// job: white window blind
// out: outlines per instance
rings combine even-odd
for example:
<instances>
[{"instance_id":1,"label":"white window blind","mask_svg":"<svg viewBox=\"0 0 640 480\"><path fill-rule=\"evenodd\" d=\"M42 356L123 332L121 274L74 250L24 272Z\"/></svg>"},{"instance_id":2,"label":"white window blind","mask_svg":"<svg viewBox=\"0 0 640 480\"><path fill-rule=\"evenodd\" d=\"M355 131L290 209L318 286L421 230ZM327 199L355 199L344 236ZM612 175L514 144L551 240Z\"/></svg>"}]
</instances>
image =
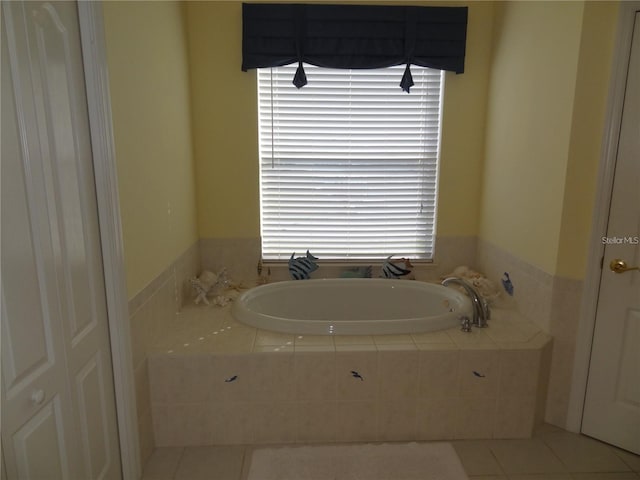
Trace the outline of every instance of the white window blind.
<instances>
[{"instance_id":1,"label":"white window blind","mask_svg":"<svg viewBox=\"0 0 640 480\"><path fill-rule=\"evenodd\" d=\"M320 259L349 260L381 259L391 255L427 260L432 258L434 245L443 71L412 66L414 84L409 95L398 87L405 66L374 70L333 70L304 65L310 83L300 90L291 84L296 65L258 70L262 256L268 260L286 260L295 252L298 257L308 250Z\"/></svg>"}]
</instances>

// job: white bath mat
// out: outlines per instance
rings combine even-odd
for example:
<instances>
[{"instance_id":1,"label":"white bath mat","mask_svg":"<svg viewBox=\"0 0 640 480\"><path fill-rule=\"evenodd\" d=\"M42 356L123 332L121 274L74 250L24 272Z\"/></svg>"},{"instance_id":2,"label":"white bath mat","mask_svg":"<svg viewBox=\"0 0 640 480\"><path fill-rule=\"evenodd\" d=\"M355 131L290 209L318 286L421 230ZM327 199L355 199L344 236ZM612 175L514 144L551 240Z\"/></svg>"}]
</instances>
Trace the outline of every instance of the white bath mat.
<instances>
[{"instance_id":1,"label":"white bath mat","mask_svg":"<svg viewBox=\"0 0 640 480\"><path fill-rule=\"evenodd\" d=\"M252 455L248 480L469 480L454 449L449 443L423 443L310 446L256 449Z\"/></svg>"}]
</instances>

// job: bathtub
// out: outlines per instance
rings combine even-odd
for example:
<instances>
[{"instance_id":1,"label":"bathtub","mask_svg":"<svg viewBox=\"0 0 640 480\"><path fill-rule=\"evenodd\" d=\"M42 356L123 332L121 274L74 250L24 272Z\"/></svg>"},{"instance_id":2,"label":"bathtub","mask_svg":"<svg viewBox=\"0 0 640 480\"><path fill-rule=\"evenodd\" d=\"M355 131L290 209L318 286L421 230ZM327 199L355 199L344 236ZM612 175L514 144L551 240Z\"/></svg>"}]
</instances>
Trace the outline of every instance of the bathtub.
<instances>
[{"instance_id":1,"label":"bathtub","mask_svg":"<svg viewBox=\"0 0 640 480\"><path fill-rule=\"evenodd\" d=\"M317 280L287 281L254 287L240 295L232 307L232 314L238 321L257 328L286 333L317 335L382 335L427 332L445 329L459 325L461 315L470 316L472 311L471 301L465 295L449 287L416 281L383 279L321 279Z\"/></svg>"}]
</instances>

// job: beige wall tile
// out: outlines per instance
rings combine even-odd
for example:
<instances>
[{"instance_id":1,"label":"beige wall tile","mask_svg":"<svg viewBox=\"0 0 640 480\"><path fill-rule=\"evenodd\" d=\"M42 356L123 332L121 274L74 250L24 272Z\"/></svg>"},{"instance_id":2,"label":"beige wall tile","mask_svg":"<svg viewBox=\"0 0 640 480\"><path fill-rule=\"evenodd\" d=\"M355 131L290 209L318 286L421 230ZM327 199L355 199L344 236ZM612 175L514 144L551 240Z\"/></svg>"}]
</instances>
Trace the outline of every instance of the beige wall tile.
<instances>
[{"instance_id":1,"label":"beige wall tile","mask_svg":"<svg viewBox=\"0 0 640 480\"><path fill-rule=\"evenodd\" d=\"M418 349L417 345L413 343L407 344L399 344L401 343L396 344L390 343L392 344L377 344L376 347L377 351L382 352L386 352L409 351L417 351Z\"/></svg>"},{"instance_id":2,"label":"beige wall tile","mask_svg":"<svg viewBox=\"0 0 640 480\"><path fill-rule=\"evenodd\" d=\"M209 399L213 402L231 402L255 400L252 396L252 362L254 361L252 356L239 354L235 355L221 355L214 355L210 357L211 367L211 375L203 379L210 389L210 394Z\"/></svg>"},{"instance_id":3,"label":"beige wall tile","mask_svg":"<svg viewBox=\"0 0 640 480\"><path fill-rule=\"evenodd\" d=\"M384 401L380 401L378 408L378 427L377 436L379 440L390 441L408 441L415 440L417 435L417 427L416 423L417 415L417 398L402 399Z\"/></svg>"},{"instance_id":4,"label":"beige wall tile","mask_svg":"<svg viewBox=\"0 0 640 480\"><path fill-rule=\"evenodd\" d=\"M459 377L458 373L459 355L459 351L455 350L451 351L419 351L419 398L447 397L453 397L457 395L459 390Z\"/></svg>"},{"instance_id":5,"label":"beige wall tile","mask_svg":"<svg viewBox=\"0 0 640 480\"><path fill-rule=\"evenodd\" d=\"M178 296L178 305L180 308L184 305L193 301L194 295L189 279L200 275L201 264L199 246L197 242L193 246L186 251L175 263L174 270Z\"/></svg>"},{"instance_id":6,"label":"beige wall tile","mask_svg":"<svg viewBox=\"0 0 640 480\"><path fill-rule=\"evenodd\" d=\"M173 439L176 442L172 445L183 446L193 446L206 445L210 443L210 430L208 424L206 404L201 403L195 404L185 404L171 405L169 409L170 425Z\"/></svg>"},{"instance_id":7,"label":"beige wall tile","mask_svg":"<svg viewBox=\"0 0 640 480\"><path fill-rule=\"evenodd\" d=\"M464 332L459 329L452 329L447 331L448 335L458 347L467 347L472 348L477 345L487 346L490 348L496 348L496 343L485 331L485 329L480 329L474 327L471 332Z\"/></svg>"},{"instance_id":8,"label":"beige wall tile","mask_svg":"<svg viewBox=\"0 0 640 480\"><path fill-rule=\"evenodd\" d=\"M193 355L185 355L182 360L181 365L176 365L177 370L174 374L179 375L183 375L182 391L176 393L175 397L169 399L169 403L173 402L178 403L184 401L184 403L204 403L212 400L216 381L220 385L220 377L216 376L215 364L212 360L210 355L202 354L197 354ZM236 388L239 382L234 382Z\"/></svg>"},{"instance_id":9,"label":"beige wall tile","mask_svg":"<svg viewBox=\"0 0 640 480\"><path fill-rule=\"evenodd\" d=\"M456 400L457 408L455 438L466 439L491 438L494 426L496 411L496 398L462 397Z\"/></svg>"},{"instance_id":10,"label":"beige wall tile","mask_svg":"<svg viewBox=\"0 0 640 480\"><path fill-rule=\"evenodd\" d=\"M255 412L252 404L248 402L230 402L226 403L211 403L206 405L206 421L209 435L207 444L222 445L245 445L253 443L254 423L253 416Z\"/></svg>"},{"instance_id":11,"label":"beige wall tile","mask_svg":"<svg viewBox=\"0 0 640 480\"><path fill-rule=\"evenodd\" d=\"M257 330L255 344L261 346L265 345L274 346L293 346L295 336L292 334L288 334L263 330Z\"/></svg>"},{"instance_id":12,"label":"beige wall tile","mask_svg":"<svg viewBox=\"0 0 640 480\"><path fill-rule=\"evenodd\" d=\"M417 440L444 440L454 438L456 429L456 424L459 405L455 397L436 397L432 398L419 399L416 417Z\"/></svg>"},{"instance_id":13,"label":"beige wall tile","mask_svg":"<svg viewBox=\"0 0 640 480\"><path fill-rule=\"evenodd\" d=\"M568 404L573 370L573 358L583 290L583 281L552 276L487 242L480 240L478 244L477 258L479 267L492 279L498 281L504 271L508 271L514 283L516 294L513 299L521 313L544 331L554 336L553 353L549 370L549 389L541 384L541 389L547 391L546 407L539 411L545 411L545 421L562 426L566 425Z\"/></svg>"},{"instance_id":14,"label":"beige wall tile","mask_svg":"<svg viewBox=\"0 0 640 480\"><path fill-rule=\"evenodd\" d=\"M376 400L378 392L378 354L375 350L365 352L337 352L335 357L336 359L336 398L339 400ZM354 376L353 372L357 372L360 377Z\"/></svg>"},{"instance_id":15,"label":"beige wall tile","mask_svg":"<svg viewBox=\"0 0 640 480\"><path fill-rule=\"evenodd\" d=\"M254 285L257 280L257 266L260 259L261 245L260 238L207 238L199 240L200 255L202 268L210 271L217 272L223 268L227 268L230 278L237 282L242 282L246 285Z\"/></svg>"},{"instance_id":16,"label":"beige wall tile","mask_svg":"<svg viewBox=\"0 0 640 480\"><path fill-rule=\"evenodd\" d=\"M161 447L168 446L182 446L205 445L209 443L209 432L207 420L207 414L205 404L174 404L170 405L153 405L152 409L153 419L153 426L155 435L156 445Z\"/></svg>"},{"instance_id":17,"label":"beige wall tile","mask_svg":"<svg viewBox=\"0 0 640 480\"><path fill-rule=\"evenodd\" d=\"M337 335L333 337L336 347L340 345L375 345L374 341L373 336L367 335Z\"/></svg>"},{"instance_id":18,"label":"beige wall tile","mask_svg":"<svg viewBox=\"0 0 640 480\"><path fill-rule=\"evenodd\" d=\"M410 334L416 344L445 344L453 347L453 341L446 331L438 331L432 332Z\"/></svg>"},{"instance_id":19,"label":"beige wall tile","mask_svg":"<svg viewBox=\"0 0 640 480\"><path fill-rule=\"evenodd\" d=\"M418 394L419 373L418 354L420 352L416 351L379 351L378 356L379 388L378 396L381 400L402 399L416 398Z\"/></svg>"},{"instance_id":20,"label":"beige wall tile","mask_svg":"<svg viewBox=\"0 0 640 480\"><path fill-rule=\"evenodd\" d=\"M329 353L325 353L304 352L302 353L296 353L294 357L295 379L297 388L296 399L303 401L328 400L335 400L336 392L336 384L335 369L336 365L335 354Z\"/></svg>"},{"instance_id":21,"label":"beige wall tile","mask_svg":"<svg viewBox=\"0 0 640 480\"><path fill-rule=\"evenodd\" d=\"M150 385L147 359L145 359L134 371L136 398L136 410L139 418L141 414L150 412L151 408Z\"/></svg>"},{"instance_id":22,"label":"beige wall tile","mask_svg":"<svg viewBox=\"0 0 640 480\"><path fill-rule=\"evenodd\" d=\"M538 386L540 362L540 352L537 350L501 350L498 355L499 361L499 377L498 396L527 396L535 398Z\"/></svg>"},{"instance_id":23,"label":"beige wall tile","mask_svg":"<svg viewBox=\"0 0 640 480\"><path fill-rule=\"evenodd\" d=\"M376 402L370 401L368 402L357 401L353 402L336 402L336 416L337 422L336 437L336 441L341 442L366 441L373 441L377 440L377 407Z\"/></svg>"},{"instance_id":24,"label":"beige wall tile","mask_svg":"<svg viewBox=\"0 0 640 480\"><path fill-rule=\"evenodd\" d=\"M536 404L536 397L533 395L524 397L512 396L502 396L498 398L493 433L493 438L530 438L532 434L535 422Z\"/></svg>"},{"instance_id":25,"label":"beige wall tile","mask_svg":"<svg viewBox=\"0 0 640 480\"><path fill-rule=\"evenodd\" d=\"M179 307L177 303L177 299L175 287L175 279L170 278L162 284L152 298L150 302L152 306L152 324L155 327L148 332L152 339L163 330L171 326L175 321Z\"/></svg>"},{"instance_id":26,"label":"beige wall tile","mask_svg":"<svg viewBox=\"0 0 640 480\"><path fill-rule=\"evenodd\" d=\"M297 427L296 404L292 402L278 402L276 403L253 403L252 408L253 438L252 443L257 444L287 443L291 443L295 442L298 434Z\"/></svg>"},{"instance_id":27,"label":"beige wall tile","mask_svg":"<svg viewBox=\"0 0 640 480\"><path fill-rule=\"evenodd\" d=\"M327 353L333 353L337 350L334 345L330 345L296 345L294 348L294 352L299 353L316 353L320 352Z\"/></svg>"},{"instance_id":28,"label":"beige wall tile","mask_svg":"<svg viewBox=\"0 0 640 480\"><path fill-rule=\"evenodd\" d=\"M375 345L371 344L362 344L360 345L336 345L335 349L337 353L338 352L375 352L379 351Z\"/></svg>"},{"instance_id":29,"label":"beige wall tile","mask_svg":"<svg viewBox=\"0 0 640 480\"><path fill-rule=\"evenodd\" d=\"M497 392L499 372L498 361L498 352L492 349L490 350L461 350L459 358L459 370L458 370L460 389L460 395L464 397L487 397L496 398Z\"/></svg>"},{"instance_id":30,"label":"beige wall tile","mask_svg":"<svg viewBox=\"0 0 640 480\"><path fill-rule=\"evenodd\" d=\"M531 265L509 253L484 240L479 240L476 261L478 268L500 287L504 271L508 272L514 285L514 297L509 297L503 292L502 301L515 304L521 313L545 331L549 332L551 305L551 299L553 276Z\"/></svg>"},{"instance_id":31,"label":"beige wall tile","mask_svg":"<svg viewBox=\"0 0 640 480\"><path fill-rule=\"evenodd\" d=\"M389 345L398 345L396 344L405 345L412 345L414 344L412 336L408 334L400 334L396 335L377 335L372 337L376 345L382 345L380 346Z\"/></svg>"},{"instance_id":32,"label":"beige wall tile","mask_svg":"<svg viewBox=\"0 0 640 480\"><path fill-rule=\"evenodd\" d=\"M474 266L477 248L477 238L474 236L438 236L436 239L434 265L430 272L429 278L435 279L450 274L457 266L464 265Z\"/></svg>"},{"instance_id":33,"label":"beige wall tile","mask_svg":"<svg viewBox=\"0 0 640 480\"><path fill-rule=\"evenodd\" d=\"M295 351L293 346L271 346L265 345L257 346L255 344L252 350L252 353L294 353Z\"/></svg>"},{"instance_id":34,"label":"beige wall tile","mask_svg":"<svg viewBox=\"0 0 640 480\"><path fill-rule=\"evenodd\" d=\"M249 378L251 394L251 398L255 400L264 402L277 401L291 401L295 399L296 391L294 361L294 353L285 353L276 355L264 353L260 354L251 355L251 373Z\"/></svg>"},{"instance_id":35,"label":"beige wall tile","mask_svg":"<svg viewBox=\"0 0 640 480\"><path fill-rule=\"evenodd\" d=\"M324 335L297 335L294 339L294 346L297 347L320 346L327 346L334 347L334 342L332 336Z\"/></svg>"},{"instance_id":36,"label":"beige wall tile","mask_svg":"<svg viewBox=\"0 0 640 480\"><path fill-rule=\"evenodd\" d=\"M172 446L173 443L171 437L168 416L169 407L165 404L152 404L152 414L154 438L156 447Z\"/></svg>"},{"instance_id":37,"label":"beige wall tile","mask_svg":"<svg viewBox=\"0 0 640 480\"><path fill-rule=\"evenodd\" d=\"M147 361L149 381L150 398L151 404L167 404L169 401L169 389L168 384L171 380L170 375L171 368L170 367L173 357L166 355L159 355L155 354L150 356Z\"/></svg>"},{"instance_id":38,"label":"beige wall tile","mask_svg":"<svg viewBox=\"0 0 640 480\"><path fill-rule=\"evenodd\" d=\"M152 304L148 303L141 306L130 318L130 331L131 339L132 361L134 369L139 367L141 363L145 360L150 342L148 331L151 323L152 315Z\"/></svg>"},{"instance_id":39,"label":"beige wall tile","mask_svg":"<svg viewBox=\"0 0 640 480\"><path fill-rule=\"evenodd\" d=\"M326 443L335 442L336 438L337 424L337 415L335 403L327 401L321 401L317 402L301 402L296 404L296 412L297 434L296 441L302 443Z\"/></svg>"}]
</instances>

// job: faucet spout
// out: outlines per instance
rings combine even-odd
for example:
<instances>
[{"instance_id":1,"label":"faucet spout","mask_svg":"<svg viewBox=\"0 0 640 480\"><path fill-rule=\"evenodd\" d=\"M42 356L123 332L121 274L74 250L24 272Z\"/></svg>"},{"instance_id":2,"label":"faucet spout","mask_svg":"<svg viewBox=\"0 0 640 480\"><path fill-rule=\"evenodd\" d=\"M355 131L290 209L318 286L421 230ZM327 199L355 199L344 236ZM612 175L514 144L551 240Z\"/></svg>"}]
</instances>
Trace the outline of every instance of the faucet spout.
<instances>
[{"instance_id":1,"label":"faucet spout","mask_svg":"<svg viewBox=\"0 0 640 480\"><path fill-rule=\"evenodd\" d=\"M473 315L472 324L478 327L483 328L488 326L487 321L490 317L490 310L487 303L475 288L461 278L457 277L449 277L442 281L442 286L448 286L452 284L461 286L467 293L471 299L473 307Z\"/></svg>"}]
</instances>

